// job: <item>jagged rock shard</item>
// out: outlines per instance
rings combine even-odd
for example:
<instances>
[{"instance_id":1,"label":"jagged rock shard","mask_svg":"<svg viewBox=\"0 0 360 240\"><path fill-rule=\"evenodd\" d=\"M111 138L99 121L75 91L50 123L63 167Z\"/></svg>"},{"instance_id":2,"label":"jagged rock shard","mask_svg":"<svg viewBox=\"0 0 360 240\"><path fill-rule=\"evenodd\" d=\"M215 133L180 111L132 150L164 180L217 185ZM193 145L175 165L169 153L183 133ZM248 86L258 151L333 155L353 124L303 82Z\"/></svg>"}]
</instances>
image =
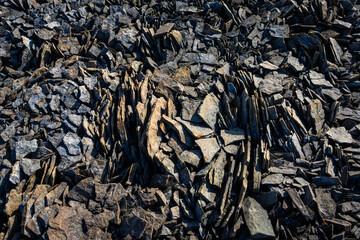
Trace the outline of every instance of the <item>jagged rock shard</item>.
<instances>
[{"instance_id":1,"label":"jagged rock shard","mask_svg":"<svg viewBox=\"0 0 360 240\"><path fill-rule=\"evenodd\" d=\"M289 38L289 36L290 30L289 25L278 25L270 24L269 28L269 32L272 37L279 38Z\"/></svg>"},{"instance_id":2,"label":"jagged rock shard","mask_svg":"<svg viewBox=\"0 0 360 240\"><path fill-rule=\"evenodd\" d=\"M225 170L226 160L226 153L222 151L221 151L215 162L212 169L210 170L209 175L209 183L219 188L221 188L221 187L225 173L224 168Z\"/></svg>"},{"instance_id":3,"label":"jagged rock shard","mask_svg":"<svg viewBox=\"0 0 360 240\"><path fill-rule=\"evenodd\" d=\"M203 154L204 160L206 162L210 162L218 151L220 150L220 147L217 142L216 138L212 137L214 138L204 138L195 140L196 143L200 148Z\"/></svg>"},{"instance_id":4,"label":"jagged rock shard","mask_svg":"<svg viewBox=\"0 0 360 240\"><path fill-rule=\"evenodd\" d=\"M150 115L146 130L146 146L148 154L152 159L156 153L159 149L161 141L161 133L159 127L160 120L162 115L162 111L164 111L166 107L166 103L165 99L161 97L161 98L157 99L153 106L151 110L151 115Z\"/></svg>"},{"instance_id":5,"label":"jagged rock shard","mask_svg":"<svg viewBox=\"0 0 360 240\"><path fill-rule=\"evenodd\" d=\"M200 162L202 158L202 154L201 150L184 150L180 155L180 157L182 160L183 161L190 164L191 165L195 167L199 167Z\"/></svg>"},{"instance_id":6,"label":"jagged rock shard","mask_svg":"<svg viewBox=\"0 0 360 240\"><path fill-rule=\"evenodd\" d=\"M332 128L326 132L326 135L331 139L336 142L344 144L352 144L354 141L350 133L343 127L339 127L337 128Z\"/></svg>"},{"instance_id":7,"label":"jagged rock shard","mask_svg":"<svg viewBox=\"0 0 360 240\"><path fill-rule=\"evenodd\" d=\"M211 54L201 53L187 53L181 58L181 62L192 63L198 63L212 65L217 65L218 63L218 61L215 55Z\"/></svg>"},{"instance_id":8,"label":"jagged rock shard","mask_svg":"<svg viewBox=\"0 0 360 240\"><path fill-rule=\"evenodd\" d=\"M232 129L228 130L221 130L220 132L220 136L223 138L225 146L229 145L230 144L238 142L245 139L245 131L242 129Z\"/></svg>"},{"instance_id":9,"label":"jagged rock shard","mask_svg":"<svg viewBox=\"0 0 360 240\"><path fill-rule=\"evenodd\" d=\"M186 121L183 120L179 117L174 118L179 122L185 126L185 127L196 139L208 136L213 134L215 132L210 128L206 127L206 126Z\"/></svg>"},{"instance_id":10,"label":"jagged rock shard","mask_svg":"<svg viewBox=\"0 0 360 240\"><path fill-rule=\"evenodd\" d=\"M171 31L171 30L175 24L173 23L167 23L163 25L159 28L154 36L157 37L165 34Z\"/></svg>"},{"instance_id":11,"label":"jagged rock shard","mask_svg":"<svg viewBox=\"0 0 360 240\"><path fill-rule=\"evenodd\" d=\"M267 211L254 199L250 197L246 197L243 204L242 210L244 214L245 221L248 228L252 237L252 238L256 239L267 238L275 238L275 234L270 220Z\"/></svg>"},{"instance_id":12,"label":"jagged rock shard","mask_svg":"<svg viewBox=\"0 0 360 240\"><path fill-rule=\"evenodd\" d=\"M19 160L24 157L30 153L34 152L37 150L38 146L37 140L35 139L28 141L24 139L23 139L18 142L15 143L15 148L16 160Z\"/></svg>"},{"instance_id":13,"label":"jagged rock shard","mask_svg":"<svg viewBox=\"0 0 360 240\"><path fill-rule=\"evenodd\" d=\"M213 129L215 128L216 123L217 119L217 115L220 109L220 100L216 97L214 93L211 93L207 95L203 101L202 105L199 108L198 115L203 119L205 123Z\"/></svg>"},{"instance_id":14,"label":"jagged rock shard","mask_svg":"<svg viewBox=\"0 0 360 240\"><path fill-rule=\"evenodd\" d=\"M33 175L37 170L41 169L40 160L41 159L36 159L22 158L20 161L20 165L24 173L29 176Z\"/></svg>"},{"instance_id":15,"label":"jagged rock shard","mask_svg":"<svg viewBox=\"0 0 360 240\"><path fill-rule=\"evenodd\" d=\"M331 219L335 218L336 210L336 202L332 199L331 194L331 192L327 189L317 188L316 190L315 188L316 197L316 201L320 216L324 219L327 218L327 219Z\"/></svg>"},{"instance_id":16,"label":"jagged rock shard","mask_svg":"<svg viewBox=\"0 0 360 240\"><path fill-rule=\"evenodd\" d=\"M325 113L322 106L321 101L317 99L315 99L311 101L309 105L310 109L310 115L312 119L315 126L316 133L319 134L321 133L323 124L324 124L325 120Z\"/></svg>"}]
</instances>

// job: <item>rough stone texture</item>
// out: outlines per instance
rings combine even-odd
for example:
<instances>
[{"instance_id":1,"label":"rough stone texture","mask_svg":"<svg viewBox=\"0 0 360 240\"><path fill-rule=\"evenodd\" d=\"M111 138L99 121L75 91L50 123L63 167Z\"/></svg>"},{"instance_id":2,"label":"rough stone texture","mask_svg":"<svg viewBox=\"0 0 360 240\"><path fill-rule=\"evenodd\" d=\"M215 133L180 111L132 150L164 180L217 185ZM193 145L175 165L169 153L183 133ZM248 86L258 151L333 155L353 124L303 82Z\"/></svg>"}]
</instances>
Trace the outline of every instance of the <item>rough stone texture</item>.
<instances>
[{"instance_id":1,"label":"rough stone texture","mask_svg":"<svg viewBox=\"0 0 360 240\"><path fill-rule=\"evenodd\" d=\"M245 221L248 228L252 237L252 238L256 239L265 238L274 238L275 236L274 230L270 220L268 214L258 202L254 199L250 197L246 197L248 198L245 198L244 203L242 210L244 215Z\"/></svg>"}]
</instances>

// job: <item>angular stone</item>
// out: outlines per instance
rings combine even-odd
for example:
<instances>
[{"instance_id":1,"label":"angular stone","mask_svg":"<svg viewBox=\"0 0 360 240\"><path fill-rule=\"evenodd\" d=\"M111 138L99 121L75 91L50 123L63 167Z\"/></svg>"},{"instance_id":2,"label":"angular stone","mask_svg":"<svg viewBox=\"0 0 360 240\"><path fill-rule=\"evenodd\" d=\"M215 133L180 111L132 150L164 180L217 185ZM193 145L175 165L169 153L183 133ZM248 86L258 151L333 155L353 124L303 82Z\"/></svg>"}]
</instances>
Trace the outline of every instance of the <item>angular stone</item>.
<instances>
[{"instance_id":1,"label":"angular stone","mask_svg":"<svg viewBox=\"0 0 360 240\"><path fill-rule=\"evenodd\" d=\"M187 53L181 58L181 62L192 63L198 63L212 65L217 65L218 63L216 56L212 54L200 53Z\"/></svg>"},{"instance_id":2,"label":"angular stone","mask_svg":"<svg viewBox=\"0 0 360 240\"><path fill-rule=\"evenodd\" d=\"M233 143L238 142L245 139L245 131L242 129L231 129L229 130L222 130L220 131L220 135L224 141L225 146Z\"/></svg>"},{"instance_id":3,"label":"angular stone","mask_svg":"<svg viewBox=\"0 0 360 240\"><path fill-rule=\"evenodd\" d=\"M201 150L184 150L180 155L181 160L185 162L190 164L190 165L195 167L199 167L200 162L202 157L202 153Z\"/></svg>"},{"instance_id":4,"label":"angular stone","mask_svg":"<svg viewBox=\"0 0 360 240\"><path fill-rule=\"evenodd\" d=\"M205 162L210 162L218 151L220 150L220 147L217 142L216 138L212 137L214 138L204 138L195 140L196 144L200 147L201 151L202 151Z\"/></svg>"},{"instance_id":5,"label":"angular stone","mask_svg":"<svg viewBox=\"0 0 360 240\"><path fill-rule=\"evenodd\" d=\"M284 176L281 174L271 174L262 179L261 184L264 185L278 185L282 183L284 179Z\"/></svg>"},{"instance_id":6,"label":"angular stone","mask_svg":"<svg viewBox=\"0 0 360 240\"><path fill-rule=\"evenodd\" d=\"M75 200L82 203L87 203L94 195L94 180L91 178L87 178L82 180L79 183L69 191L68 195L67 195L69 199Z\"/></svg>"},{"instance_id":7,"label":"angular stone","mask_svg":"<svg viewBox=\"0 0 360 240\"><path fill-rule=\"evenodd\" d=\"M289 36L290 30L289 25L278 25L270 24L269 28L269 32L272 37L279 38L289 38Z\"/></svg>"},{"instance_id":8,"label":"angular stone","mask_svg":"<svg viewBox=\"0 0 360 240\"><path fill-rule=\"evenodd\" d=\"M184 125L187 130L196 138L200 138L208 136L214 133L214 131L210 128L206 127L206 126L194 123L187 121L185 121L178 117L174 118L183 125Z\"/></svg>"},{"instance_id":9,"label":"angular stone","mask_svg":"<svg viewBox=\"0 0 360 240\"><path fill-rule=\"evenodd\" d=\"M336 142L343 144L352 144L354 141L351 135L345 128L346 127L340 127L336 128L332 128L326 132L326 135L331 139Z\"/></svg>"},{"instance_id":10,"label":"angular stone","mask_svg":"<svg viewBox=\"0 0 360 240\"><path fill-rule=\"evenodd\" d=\"M154 37L157 37L165 34L171 31L171 30L174 26L176 24L172 23L167 23L161 26L160 27L155 34Z\"/></svg>"},{"instance_id":11,"label":"angular stone","mask_svg":"<svg viewBox=\"0 0 360 240\"><path fill-rule=\"evenodd\" d=\"M263 209L263 207L254 199L250 197L246 197L243 204L242 210L244 214L245 221L248 228L252 237L252 238L256 239L265 238L275 238L275 234L270 220L267 211Z\"/></svg>"},{"instance_id":12,"label":"angular stone","mask_svg":"<svg viewBox=\"0 0 360 240\"><path fill-rule=\"evenodd\" d=\"M310 111L310 115L312 119L315 126L316 132L318 134L320 134L322 130L322 127L325 121L325 113L320 100L316 99L315 99L311 101L309 105Z\"/></svg>"},{"instance_id":13,"label":"angular stone","mask_svg":"<svg viewBox=\"0 0 360 240\"><path fill-rule=\"evenodd\" d=\"M207 95L203 101L203 102L199 108L198 115L203 119L205 123L213 129L215 128L216 123L217 119L217 115L220 109L220 100L212 93L211 93Z\"/></svg>"},{"instance_id":14,"label":"angular stone","mask_svg":"<svg viewBox=\"0 0 360 240\"><path fill-rule=\"evenodd\" d=\"M41 163L40 159L36 159L22 158L20 161L20 165L24 173L28 176L30 176L36 173L37 170L41 169L41 167L40 163Z\"/></svg>"},{"instance_id":15,"label":"angular stone","mask_svg":"<svg viewBox=\"0 0 360 240\"><path fill-rule=\"evenodd\" d=\"M15 146L16 160L19 160L29 154L36 151L38 147L38 143L36 139L34 139L30 141L28 141L24 139L21 140L15 143Z\"/></svg>"},{"instance_id":16,"label":"angular stone","mask_svg":"<svg viewBox=\"0 0 360 240\"><path fill-rule=\"evenodd\" d=\"M321 218L326 219L324 218L331 219L335 218L336 210L336 202L332 199L331 194L331 193L328 189L318 188L316 190L315 188L316 197L316 201L319 213L321 217Z\"/></svg>"},{"instance_id":17,"label":"angular stone","mask_svg":"<svg viewBox=\"0 0 360 240\"><path fill-rule=\"evenodd\" d=\"M80 145L81 141L80 137L76 134L71 132L68 132L64 137L63 141L70 155L77 155L81 154L81 147Z\"/></svg>"}]
</instances>

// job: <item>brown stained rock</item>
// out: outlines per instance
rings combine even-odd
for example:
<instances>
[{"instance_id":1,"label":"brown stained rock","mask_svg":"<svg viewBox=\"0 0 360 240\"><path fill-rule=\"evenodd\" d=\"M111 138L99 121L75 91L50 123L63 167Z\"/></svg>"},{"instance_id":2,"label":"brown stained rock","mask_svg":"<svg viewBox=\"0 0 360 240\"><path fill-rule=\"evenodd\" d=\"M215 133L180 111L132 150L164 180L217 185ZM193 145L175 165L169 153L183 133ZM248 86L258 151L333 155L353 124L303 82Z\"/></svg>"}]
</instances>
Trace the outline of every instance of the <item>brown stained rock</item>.
<instances>
[{"instance_id":1,"label":"brown stained rock","mask_svg":"<svg viewBox=\"0 0 360 240\"><path fill-rule=\"evenodd\" d=\"M159 124L161 119L162 113L166 108L166 103L165 99L161 97L161 98L157 99L153 106L151 110L151 113L147 125L145 133L146 139L146 147L148 155L149 155L152 159L156 153L159 149L161 141L161 133L159 129Z\"/></svg>"},{"instance_id":2,"label":"brown stained rock","mask_svg":"<svg viewBox=\"0 0 360 240\"><path fill-rule=\"evenodd\" d=\"M188 85L192 83L191 74L190 69L187 67L182 67L177 69L176 69L172 75L172 78L176 81L184 85Z\"/></svg>"},{"instance_id":3,"label":"brown stained rock","mask_svg":"<svg viewBox=\"0 0 360 240\"><path fill-rule=\"evenodd\" d=\"M184 125L187 130L193 135L195 139L197 139L208 136L214 133L214 131L210 128L207 127L203 125L198 124L183 120L181 118L177 117L175 119L183 125Z\"/></svg>"},{"instance_id":4,"label":"brown stained rock","mask_svg":"<svg viewBox=\"0 0 360 240\"><path fill-rule=\"evenodd\" d=\"M315 128L317 134L320 134L322 130L322 127L325 121L325 113L322 105L320 100L316 99L315 99L310 102L309 107L310 115L313 121Z\"/></svg>"},{"instance_id":5,"label":"brown stained rock","mask_svg":"<svg viewBox=\"0 0 360 240\"><path fill-rule=\"evenodd\" d=\"M22 201L22 194L17 192L16 189L12 189L9 194L7 198L7 202L5 206L5 212L8 216L12 216L14 212L18 210L20 205L21 205Z\"/></svg>"}]
</instances>

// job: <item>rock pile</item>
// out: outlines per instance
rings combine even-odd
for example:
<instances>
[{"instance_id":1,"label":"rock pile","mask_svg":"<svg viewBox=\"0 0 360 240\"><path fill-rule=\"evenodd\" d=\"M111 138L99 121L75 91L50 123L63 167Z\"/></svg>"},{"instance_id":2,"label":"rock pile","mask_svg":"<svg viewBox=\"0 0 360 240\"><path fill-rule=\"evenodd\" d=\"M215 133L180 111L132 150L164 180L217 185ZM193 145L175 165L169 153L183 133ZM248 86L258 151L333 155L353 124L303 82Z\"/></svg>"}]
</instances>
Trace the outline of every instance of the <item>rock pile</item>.
<instances>
[{"instance_id":1,"label":"rock pile","mask_svg":"<svg viewBox=\"0 0 360 240\"><path fill-rule=\"evenodd\" d=\"M360 238L360 31L360 4L355 0L273 1L247 0L218 1L96 0L0 0L0 239L206 239L329 239Z\"/></svg>"}]
</instances>

